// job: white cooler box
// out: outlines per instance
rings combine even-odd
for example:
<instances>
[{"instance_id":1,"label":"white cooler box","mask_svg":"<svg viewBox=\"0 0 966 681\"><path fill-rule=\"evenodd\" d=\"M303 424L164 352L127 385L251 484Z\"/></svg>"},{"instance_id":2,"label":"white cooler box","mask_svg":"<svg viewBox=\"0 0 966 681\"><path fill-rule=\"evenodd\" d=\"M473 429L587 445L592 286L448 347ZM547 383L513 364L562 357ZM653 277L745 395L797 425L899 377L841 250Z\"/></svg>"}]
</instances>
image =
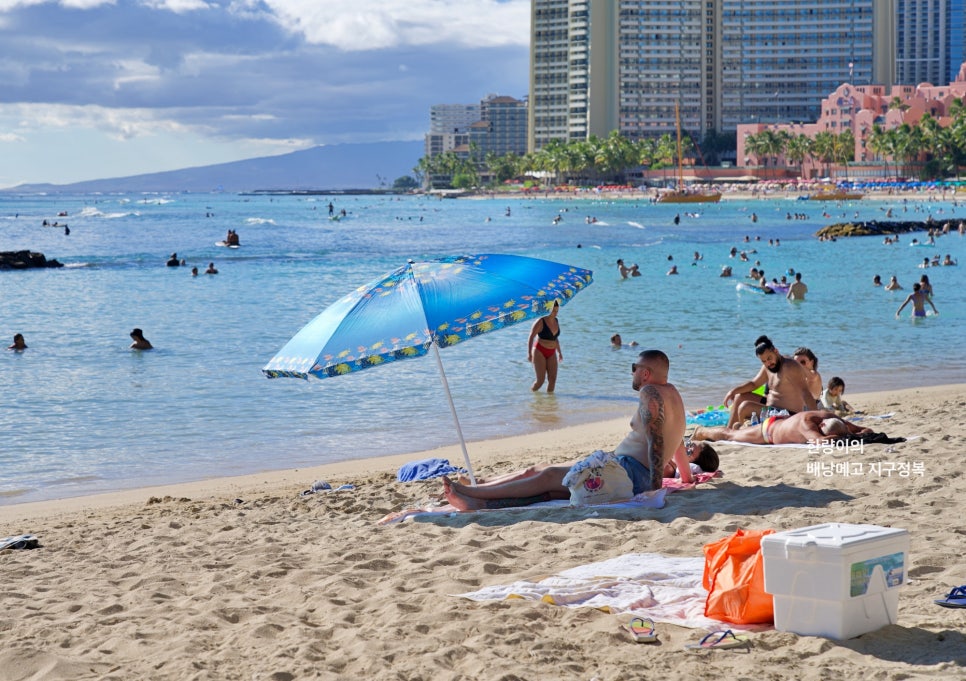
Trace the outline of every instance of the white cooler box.
<instances>
[{"instance_id":1,"label":"white cooler box","mask_svg":"<svg viewBox=\"0 0 966 681\"><path fill-rule=\"evenodd\" d=\"M910 536L906 530L869 525L828 523L763 536L761 543L763 558L765 590L773 595L776 630L846 640L897 621L899 586L904 583Z\"/></svg>"}]
</instances>

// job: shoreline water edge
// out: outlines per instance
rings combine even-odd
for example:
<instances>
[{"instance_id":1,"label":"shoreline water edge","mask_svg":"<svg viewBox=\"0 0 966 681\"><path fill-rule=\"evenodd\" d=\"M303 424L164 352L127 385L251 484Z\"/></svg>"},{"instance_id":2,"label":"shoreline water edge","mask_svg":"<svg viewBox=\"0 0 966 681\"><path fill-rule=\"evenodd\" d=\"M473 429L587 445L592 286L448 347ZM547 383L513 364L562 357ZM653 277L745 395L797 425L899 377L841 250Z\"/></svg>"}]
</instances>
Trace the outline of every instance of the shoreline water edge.
<instances>
[{"instance_id":1,"label":"shoreline water edge","mask_svg":"<svg viewBox=\"0 0 966 681\"><path fill-rule=\"evenodd\" d=\"M611 348L612 334L668 351L672 377L692 410L717 405L727 390L756 372L753 339L767 333L785 355L806 344L820 357L823 378L842 375L850 394L966 381L966 357L948 352L932 367L923 348L955 348L966 327L966 302L957 267L918 267L923 255L948 254L962 262L965 239L953 232L928 250L907 247L925 233L904 234L899 246L871 237L821 242L813 234L833 221L884 219L889 209L903 219L954 223L966 217L966 208L936 192L879 196L893 201L798 202L794 190L782 190L784 200L753 200L746 196L699 208L648 204L646 195L621 197L605 192L518 202L508 195L457 202L424 197L57 196L0 198L0 240L12 247L42 250L66 265L55 270L0 273L18 292L0 302L1 334L23 333L29 349L2 356L0 378L7 387L0 424L8 436L0 447L0 506L268 471L306 470L320 464L435 449L457 441L432 360L417 360L327 381L266 380L259 370L299 328L346 292L412 257L507 251L593 269L595 282L559 311L565 357L555 395L529 392L534 373L526 358L527 323L445 349L442 356L463 430L471 443L626 417L636 398L626 378L634 347ZM757 264L772 278L802 272L810 290L802 303L735 290ZM893 318L913 283L928 272L940 315L923 319ZM141 328L155 348L142 354L129 348L131 328ZM639 264L644 277L623 280L614 263L620 257ZM891 292L871 285L872 275L897 275L905 289ZM238 249L219 247L227 228L241 235ZM71 234L40 226L51 219L70 220ZM191 277L191 266L203 267L215 262L219 274ZM176 251L187 267L165 267L165 259ZM329 201L344 217L326 215ZM735 268L732 278L719 276L724 266Z\"/></svg>"},{"instance_id":2,"label":"shoreline water edge","mask_svg":"<svg viewBox=\"0 0 966 681\"><path fill-rule=\"evenodd\" d=\"M961 415L966 384L849 395L851 404L875 419L873 428L908 440L827 451L718 443L723 477L669 494L662 508L557 507L432 514L396 524L377 524L388 513L432 503L442 490L438 480L399 484L393 471L403 458L346 462L319 469L218 480L100 497L0 507L0 527L36 537L35 549L0 551L7 589L0 677L17 681L150 678L158 681L217 678L278 679L314 678L491 679L628 679L649 672L701 681L743 677L750 667L776 681L958 678L966 658L963 611L936 604L966 579L962 568L959 506L966 493L960 462L966 431ZM794 634L765 624L752 627L703 618L703 547L742 530L792 530L826 523L868 524L907 531L910 545L891 574L899 602L892 622L847 639ZM478 443L472 449L480 473L487 476L615 444L626 432L627 418ZM740 649L700 650L689 649L711 631L728 629L748 639ZM598 566L635 562L635 575L616 579L612 571L575 583L564 578ZM623 628L635 616L653 618L657 640L637 644ZM301 496L312 475L354 488ZM620 586L626 605L603 608L581 598L612 596ZM670 592L658 580L673 562L679 585ZM847 592L851 573L846 559L841 580ZM492 600L471 600L468 594L496 593ZM456 455L452 446L426 454Z\"/></svg>"}]
</instances>

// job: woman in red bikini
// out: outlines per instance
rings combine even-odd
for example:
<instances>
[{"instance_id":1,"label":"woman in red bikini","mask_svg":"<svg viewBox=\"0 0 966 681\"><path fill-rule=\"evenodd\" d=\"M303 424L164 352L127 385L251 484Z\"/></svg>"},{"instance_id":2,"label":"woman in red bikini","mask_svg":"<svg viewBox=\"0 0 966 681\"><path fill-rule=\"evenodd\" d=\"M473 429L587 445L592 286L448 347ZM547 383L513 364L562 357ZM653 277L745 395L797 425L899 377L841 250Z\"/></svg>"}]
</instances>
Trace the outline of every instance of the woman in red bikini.
<instances>
[{"instance_id":1,"label":"woman in red bikini","mask_svg":"<svg viewBox=\"0 0 966 681\"><path fill-rule=\"evenodd\" d=\"M560 327L557 317L559 310L559 301L554 301L549 315L540 318L533 324L528 340L528 359L533 365L536 378L530 390L538 392L546 378L548 394L554 392L559 362L562 358L562 352L558 338L560 334Z\"/></svg>"}]
</instances>

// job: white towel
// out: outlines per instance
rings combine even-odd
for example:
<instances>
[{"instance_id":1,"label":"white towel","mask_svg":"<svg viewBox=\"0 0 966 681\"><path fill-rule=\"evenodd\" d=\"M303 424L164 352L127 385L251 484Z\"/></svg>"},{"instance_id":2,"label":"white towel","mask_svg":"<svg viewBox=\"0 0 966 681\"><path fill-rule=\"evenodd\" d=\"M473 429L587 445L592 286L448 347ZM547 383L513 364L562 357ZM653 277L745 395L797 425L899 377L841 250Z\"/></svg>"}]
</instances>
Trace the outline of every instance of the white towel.
<instances>
[{"instance_id":1,"label":"white towel","mask_svg":"<svg viewBox=\"0 0 966 681\"><path fill-rule=\"evenodd\" d=\"M704 617L704 610L707 592L702 585L704 557L675 557L646 553L624 555L599 562L573 568L536 582L524 580L507 585L495 585L458 596L477 601L502 600L516 598L545 602L566 607L591 607L612 613L632 613L661 622L696 628L719 629L723 622ZM768 626L736 626L728 623L728 628L746 630L762 630Z\"/></svg>"}]
</instances>

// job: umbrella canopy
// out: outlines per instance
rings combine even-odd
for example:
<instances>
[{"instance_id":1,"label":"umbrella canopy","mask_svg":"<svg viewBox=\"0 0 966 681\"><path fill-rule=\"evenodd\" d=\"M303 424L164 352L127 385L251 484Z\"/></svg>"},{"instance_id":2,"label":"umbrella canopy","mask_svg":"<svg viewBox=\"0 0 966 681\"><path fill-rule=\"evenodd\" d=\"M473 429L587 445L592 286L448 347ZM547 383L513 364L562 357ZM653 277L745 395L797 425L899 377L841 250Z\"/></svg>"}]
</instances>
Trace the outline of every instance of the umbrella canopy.
<instances>
[{"instance_id":1,"label":"umbrella canopy","mask_svg":"<svg viewBox=\"0 0 966 681\"><path fill-rule=\"evenodd\" d=\"M547 314L555 301L563 305L592 281L592 271L560 263L514 255L486 254L448 257L422 262L412 262L357 289L334 303L302 328L262 370L269 377L325 378L342 375L396 361L425 355L431 347L446 347L493 330ZM472 473L462 434L437 352L437 361L471 477Z\"/></svg>"},{"instance_id":2,"label":"umbrella canopy","mask_svg":"<svg viewBox=\"0 0 966 681\"><path fill-rule=\"evenodd\" d=\"M331 377L426 354L434 340L439 347L446 347L493 330L547 314L555 300L564 304L593 279L591 271L560 263L514 255L474 255L449 257L423 262L412 262L357 289L331 305L296 334L262 370L269 377Z\"/></svg>"}]
</instances>

